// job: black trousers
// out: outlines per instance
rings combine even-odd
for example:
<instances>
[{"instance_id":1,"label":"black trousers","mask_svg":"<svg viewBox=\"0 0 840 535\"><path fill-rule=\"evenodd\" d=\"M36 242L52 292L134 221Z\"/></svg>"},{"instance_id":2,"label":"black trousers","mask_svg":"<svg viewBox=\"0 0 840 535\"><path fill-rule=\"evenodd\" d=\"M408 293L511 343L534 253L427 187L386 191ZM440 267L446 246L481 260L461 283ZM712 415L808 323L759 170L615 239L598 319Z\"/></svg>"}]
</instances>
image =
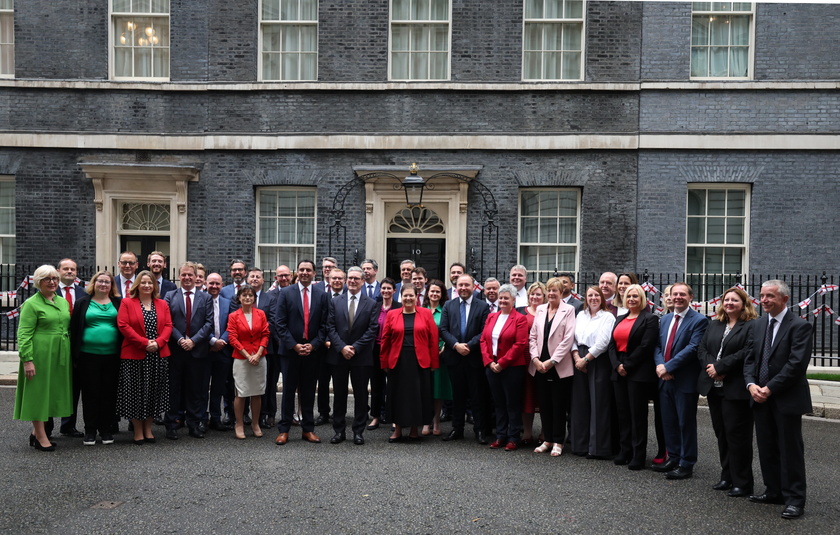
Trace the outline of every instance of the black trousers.
<instances>
[{"instance_id":1,"label":"black trousers","mask_svg":"<svg viewBox=\"0 0 840 535\"><path fill-rule=\"evenodd\" d=\"M487 403L482 394L490 390L487 386L481 384L487 381L483 367L471 366L464 361L457 364L448 366L453 392L452 426L454 430L463 431L465 426L465 419L467 400L472 408L474 432L485 431L485 415L484 410Z\"/></svg>"},{"instance_id":2,"label":"black trousers","mask_svg":"<svg viewBox=\"0 0 840 535\"><path fill-rule=\"evenodd\" d=\"M84 428L86 434L108 433L113 423L116 410L117 389L119 376L120 359L118 354L105 355L80 352L77 366L77 376L82 396L83 406Z\"/></svg>"},{"instance_id":3,"label":"black trousers","mask_svg":"<svg viewBox=\"0 0 840 535\"><path fill-rule=\"evenodd\" d=\"M317 403L319 415L325 416L329 416L330 412L330 383L332 376L332 365L328 364L325 359L321 359L320 366L318 371L317 386Z\"/></svg>"},{"instance_id":4,"label":"black trousers","mask_svg":"<svg viewBox=\"0 0 840 535\"><path fill-rule=\"evenodd\" d=\"M804 455L804 441L802 435L802 416L797 414L782 414L772 395L765 403L753 403L753 411L760 464L767 493L771 495L783 495L786 504L804 507L806 499L806 479Z\"/></svg>"},{"instance_id":5,"label":"black trousers","mask_svg":"<svg viewBox=\"0 0 840 535\"><path fill-rule=\"evenodd\" d=\"M232 381L232 370L233 360L229 350L223 350L209 353L211 362L211 379L209 399L209 420L220 423L222 414L222 400L227 390L229 381Z\"/></svg>"},{"instance_id":6,"label":"black trousers","mask_svg":"<svg viewBox=\"0 0 840 535\"><path fill-rule=\"evenodd\" d=\"M552 367L547 373L536 372L535 376L540 404L540 417L544 441L563 445L565 441L567 421L567 413L571 398L573 377L560 378Z\"/></svg>"},{"instance_id":7,"label":"black trousers","mask_svg":"<svg viewBox=\"0 0 840 535\"><path fill-rule=\"evenodd\" d=\"M575 369L573 380L573 387L571 417L571 443L573 452L607 457L613 454L612 418L613 390L609 357L605 354L588 362L586 374ZM584 354L583 348L580 354Z\"/></svg>"},{"instance_id":8,"label":"black trousers","mask_svg":"<svg viewBox=\"0 0 840 535\"><path fill-rule=\"evenodd\" d=\"M380 346L376 343L373 354L374 362L370 380L370 414L371 418L380 418L384 416L385 399L386 391L387 375L380 365Z\"/></svg>"},{"instance_id":9,"label":"black trousers","mask_svg":"<svg viewBox=\"0 0 840 535\"><path fill-rule=\"evenodd\" d=\"M295 393L299 392L302 420L301 424L303 432L314 432L314 410L316 386L321 355L317 354L302 356L293 351L281 356L281 371L283 378L283 389L281 401L281 418L277 425L279 433L288 433L291 427L293 418L295 414Z\"/></svg>"},{"instance_id":10,"label":"black trousers","mask_svg":"<svg viewBox=\"0 0 840 535\"><path fill-rule=\"evenodd\" d=\"M525 366L511 366L496 374L488 367L484 369L495 406L495 420L496 438L506 442L518 442L522 431L522 412L524 377L527 372Z\"/></svg>"},{"instance_id":11,"label":"black trousers","mask_svg":"<svg viewBox=\"0 0 840 535\"><path fill-rule=\"evenodd\" d=\"M354 417L352 423L353 434L362 434L366 428L369 408L367 386L370 379L372 366L352 366L348 364L340 363L332 366L333 392L334 396L332 426L336 433L344 433L346 428L346 416L348 397L348 378L352 385L354 398Z\"/></svg>"},{"instance_id":12,"label":"black trousers","mask_svg":"<svg viewBox=\"0 0 840 535\"><path fill-rule=\"evenodd\" d=\"M166 414L165 423L168 428L173 428L182 411L186 413L186 425L191 428L196 426L203 421L207 412L209 403L209 390L212 367L211 357L194 358L191 353L173 349L169 361L170 410Z\"/></svg>"},{"instance_id":13,"label":"black trousers","mask_svg":"<svg viewBox=\"0 0 840 535\"><path fill-rule=\"evenodd\" d=\"M709 392L707 399L713 428L717 439L721 468L721 474L720 479L732 482L733 486L745 489L754 489L754 484L752 468L753 456L753 416L749 399L729 400L725 398L720 388L712 388Z\"/></svg>"},{"instance_id":14,"label":"black trousers","mask_svg":"<svg viewBox=\"0 0 840 535\"><path fill-rule=\"evenodd\" d=\"M620 376L613 383L618 414L620 450L619 456L628 460L635 465L644 465L646 458L646 453L648 426L648 411L649 401L652 392L656 392L656 382L646 382L632 381Z\"/></svg>"},{"instance_id":15,"label":"black trousers","mask_svg":"<svg viewBox=\"0 0 840 535\"><path fill-rule=\"evenodd\" d=\"M276 418L277 412L277 385L281 372L281 364L279 355L269 354L265 357L267 360L267 374L266 391L263 397L261 408L261 416L267 416L272 418Z\"/></svg>"}]
</instances>

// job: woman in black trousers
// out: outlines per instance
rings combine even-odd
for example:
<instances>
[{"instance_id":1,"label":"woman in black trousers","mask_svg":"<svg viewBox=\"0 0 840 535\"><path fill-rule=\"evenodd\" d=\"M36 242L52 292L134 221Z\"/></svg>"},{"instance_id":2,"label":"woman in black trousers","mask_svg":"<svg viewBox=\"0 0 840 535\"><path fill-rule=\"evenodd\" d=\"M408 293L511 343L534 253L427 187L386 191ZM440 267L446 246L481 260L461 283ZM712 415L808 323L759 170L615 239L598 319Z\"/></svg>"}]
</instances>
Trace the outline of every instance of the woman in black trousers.
<instances>
[{"instance_id":1,"label":"woman in black trousers","mask_svg":"<svg viewBox=\"0 0 840 535\"><path fill-rule=\"evenodd\" d=\"M718 309L716 317L709 324L698 350L698 356L702 367L698 381L698 391L707 398L711 418L718 444L721 466L720 481L712 487L716 490L728 490L729 497L742 497L753 493L752 459L753 418L749 393L745 386L743 369L745 357L752 351L751 322L758 316L746 293L739 288L731 288L724 293L722 305Z\"/></svg>"}]
</instances>

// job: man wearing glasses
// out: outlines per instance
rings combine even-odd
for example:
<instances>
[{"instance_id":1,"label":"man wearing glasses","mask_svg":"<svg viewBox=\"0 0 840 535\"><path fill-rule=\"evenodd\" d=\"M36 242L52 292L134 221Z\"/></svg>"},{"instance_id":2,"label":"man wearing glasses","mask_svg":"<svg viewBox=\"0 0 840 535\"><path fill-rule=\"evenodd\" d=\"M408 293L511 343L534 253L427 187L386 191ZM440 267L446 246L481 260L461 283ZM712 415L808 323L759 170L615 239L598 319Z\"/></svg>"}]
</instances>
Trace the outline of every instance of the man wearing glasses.
<instances>
[{"instance_id":1,"label":"man wearing glasses","mask_svg":"<svg viewBox=\"0 0 840 535\"><path fill-rule=\"evenodd\" d=\"M126 297L130 288L134 281L138 265L137 257L132 251L124 251L119 257L118 263L119 273L115 278L116 284L116 288L121 297Z\"/></svg>"}]
</instances>

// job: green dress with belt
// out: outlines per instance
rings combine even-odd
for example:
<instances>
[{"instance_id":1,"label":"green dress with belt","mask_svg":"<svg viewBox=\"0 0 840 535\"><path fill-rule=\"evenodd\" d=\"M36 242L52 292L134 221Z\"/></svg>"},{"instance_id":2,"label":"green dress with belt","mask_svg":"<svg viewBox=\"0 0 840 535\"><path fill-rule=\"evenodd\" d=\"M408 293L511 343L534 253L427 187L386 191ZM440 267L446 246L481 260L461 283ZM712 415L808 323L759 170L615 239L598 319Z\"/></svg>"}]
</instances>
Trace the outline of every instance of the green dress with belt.
<instances>
[{"instance_id":1,"label":"green dress with belt","mask_svg":"<svg viewBox=\"0 0 840 535\"><path fill-rule=\"evenodd\" d=\"M39 291L24 302L20 310L20 319L18 329L18 343L20 362L13 419L31 421L46 421L51 417L62 417L72 415L72 365L70 356L69 329L70 314L68 302L56 294L52 302L45 298ZM24 372L24 362L33 361L35 368L35 376L31 379L27 379Z\"/></svg>"}]
</instances>

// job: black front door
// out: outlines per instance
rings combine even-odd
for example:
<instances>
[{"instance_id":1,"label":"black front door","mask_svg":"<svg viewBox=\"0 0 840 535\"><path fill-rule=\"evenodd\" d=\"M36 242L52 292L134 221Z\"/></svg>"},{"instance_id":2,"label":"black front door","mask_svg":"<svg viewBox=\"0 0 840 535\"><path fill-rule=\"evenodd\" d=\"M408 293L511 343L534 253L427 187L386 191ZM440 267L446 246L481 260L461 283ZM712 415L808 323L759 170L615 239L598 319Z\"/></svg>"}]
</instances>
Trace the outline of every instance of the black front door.
<instances>
[{"instance_id":1,"label":"black front door","mask_svg":"<svg viewBox=\"0 0 840 535\"><path fill-rule=\"evenodd\" d=\"M425 268L429 279L436 278L446 281L442 277L447 274L445 263L445 254L446 240L439 238L387 238L387 254L386 275L398 282L400 281L400 262L407 259L413 260L416 266Z\"/></svg>"},{"instance_id":2,"label":"black front door","mask_svg":"<svg viewBox=\"0 0 840 535\"><path fill-rule=\"evenodd\" d=\"M167 266L169 263L169 247L170 241L168 236L142 236L122 235L120 238L120 253L126 251L130 251L135 253L138 259L138 270L142 270L147 268L146 261L148 256L151 252L158 251L166 253Z\"/></svg>"}]
</instances>

